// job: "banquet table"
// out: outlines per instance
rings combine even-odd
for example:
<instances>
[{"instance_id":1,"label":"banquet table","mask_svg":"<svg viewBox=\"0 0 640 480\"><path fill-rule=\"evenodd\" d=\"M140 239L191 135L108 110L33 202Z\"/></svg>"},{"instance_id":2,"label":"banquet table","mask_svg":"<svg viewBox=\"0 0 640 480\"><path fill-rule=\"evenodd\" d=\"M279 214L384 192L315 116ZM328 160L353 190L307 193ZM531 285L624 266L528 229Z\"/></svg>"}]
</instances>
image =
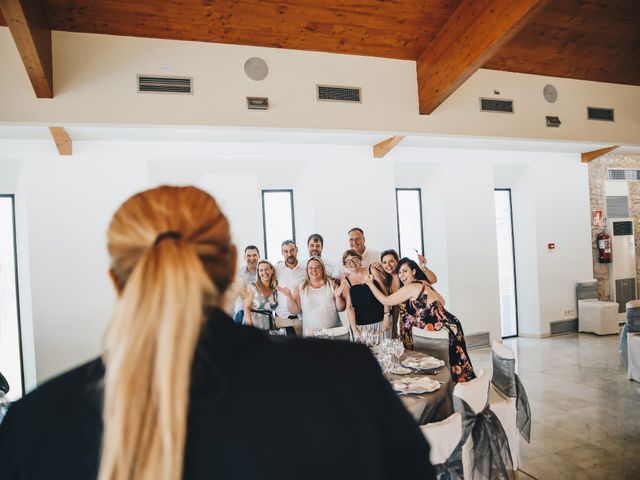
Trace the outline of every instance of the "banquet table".
<instances>
[{"instance_id":1,"label":"banquet table","mask_svg":"<svg viewBox=\"0 0 640 480\"><path fill-rule=\"evenodd\" d=\"M454 413L453 404L453 389L455 385L451 378L449 369L446 365L438 368L433 374L413 372L405 376L427 376L432 379L440 382L440 388L432 392L424 393L417 395L399 395L402 402L418 423L420 425L428 423L440 421L445 419ZM411 356L424 356L424 354L413 351L405 351L401 357L401 361ZM402 379L405 375L388 374L389 382L398 379Z\"/></svg>"}]
</instances>

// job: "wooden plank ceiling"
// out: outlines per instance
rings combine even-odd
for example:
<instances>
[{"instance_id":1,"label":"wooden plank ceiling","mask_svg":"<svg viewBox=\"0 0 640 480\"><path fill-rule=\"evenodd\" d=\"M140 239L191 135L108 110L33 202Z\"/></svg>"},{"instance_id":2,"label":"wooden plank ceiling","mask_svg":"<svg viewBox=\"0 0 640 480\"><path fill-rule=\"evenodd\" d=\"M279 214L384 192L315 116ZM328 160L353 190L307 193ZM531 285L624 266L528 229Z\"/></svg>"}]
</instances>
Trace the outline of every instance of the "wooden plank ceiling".
<instances>
[{"instance_id":1,"label":"wooden plank ceiling","mask_svg":"<svg viewBox=\"0 0 640 480\"><path fill-rule=\"evenodd\" d=\"M467 8L486 8L490 13L481 16L491 23L493 17L509 18L525 0L369 0L280 0L172 0L159 2L155 0L43 0L45 14L50 30L213 42L417 60L427 52L441 30ZM510 35L498 40L496 51L481 57L483 68L623 84L640 85L640 0L542 0L532 16L510 30ZM466 50L458 45L460 51L448 52L464 57ZM0 26L7 22L0 16ZM459 37L466 35L466 31L459 31ZM12 0L21 4L27 0Z\"/></svg>"}]
</instances>

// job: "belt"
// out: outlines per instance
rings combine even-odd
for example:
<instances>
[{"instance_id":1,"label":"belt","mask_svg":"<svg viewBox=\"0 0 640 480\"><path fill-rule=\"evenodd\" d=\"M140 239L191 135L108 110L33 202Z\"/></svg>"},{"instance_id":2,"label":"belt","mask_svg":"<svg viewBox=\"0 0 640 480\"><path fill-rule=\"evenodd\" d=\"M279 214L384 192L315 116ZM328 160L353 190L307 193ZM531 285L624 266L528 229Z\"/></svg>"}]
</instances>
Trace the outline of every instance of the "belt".
<instances>
[{"instance_id":1,"label":"belt","mask_svg":"<svg viewBox=\"0 0 640 480\"><path fill-rule=\"evenodd\" d=\"M298 315L290 315L286 318L293 320L299 319Z\"/></svg>"}]
</instances>

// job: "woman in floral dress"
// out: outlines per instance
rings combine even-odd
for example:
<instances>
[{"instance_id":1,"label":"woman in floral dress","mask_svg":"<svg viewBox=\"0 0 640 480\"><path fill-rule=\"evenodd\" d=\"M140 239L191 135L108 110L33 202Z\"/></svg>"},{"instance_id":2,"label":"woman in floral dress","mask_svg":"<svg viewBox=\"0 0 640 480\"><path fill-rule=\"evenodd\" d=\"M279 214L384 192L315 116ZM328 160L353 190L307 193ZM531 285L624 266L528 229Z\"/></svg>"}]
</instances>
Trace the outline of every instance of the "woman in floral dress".
<instances>
[{"instance_id":1,"label":"woman in floral dress","mask_svg":"<svg viewBox=\"0 0 640 480\"><path fill-rule=\"evenodd\" d=\"M414 261L404 257L398 264L398 275L404 286L396 292L386 296L377 287L371 278L366 281L376 298L385 305L400 305L400 335L407 349L413 349L413 339L412 332L413 328L420 328L431 331L447 330L449 334L449 360L452 378L456 382L465 382L475 378L474 370L468 355L462 327L460 321L444 308L444 298L431 287L424 273Z\"/></svg>"}]
</instances>

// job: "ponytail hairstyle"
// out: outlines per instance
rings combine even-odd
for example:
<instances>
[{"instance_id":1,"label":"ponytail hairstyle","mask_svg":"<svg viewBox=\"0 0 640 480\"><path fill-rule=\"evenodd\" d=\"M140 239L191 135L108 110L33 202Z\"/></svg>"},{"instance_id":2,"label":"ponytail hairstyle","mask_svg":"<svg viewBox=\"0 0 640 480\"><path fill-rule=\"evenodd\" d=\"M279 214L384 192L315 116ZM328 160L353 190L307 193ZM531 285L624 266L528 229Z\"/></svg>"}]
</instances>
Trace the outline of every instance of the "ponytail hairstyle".
<instances>
[{"instance_id":1,"label":"ponytail hairstyle","mask_svg":"<svg viewBox=\"0 0 640 480\"><path fill-rule=\"evenodd\" d=\"M197 188L164 186L133 195L115 213L108 230L108 249L111 259L111 274L119 294L115 309L104 335L103 358L105 365L102 451L98 480L177 480L182 478L192 363L196 347L205 318L205 308L220 304L222 295L232 282L235 273L236 251L231 242L228 222L211 196Z\"/></svg>"}]
</instances>

